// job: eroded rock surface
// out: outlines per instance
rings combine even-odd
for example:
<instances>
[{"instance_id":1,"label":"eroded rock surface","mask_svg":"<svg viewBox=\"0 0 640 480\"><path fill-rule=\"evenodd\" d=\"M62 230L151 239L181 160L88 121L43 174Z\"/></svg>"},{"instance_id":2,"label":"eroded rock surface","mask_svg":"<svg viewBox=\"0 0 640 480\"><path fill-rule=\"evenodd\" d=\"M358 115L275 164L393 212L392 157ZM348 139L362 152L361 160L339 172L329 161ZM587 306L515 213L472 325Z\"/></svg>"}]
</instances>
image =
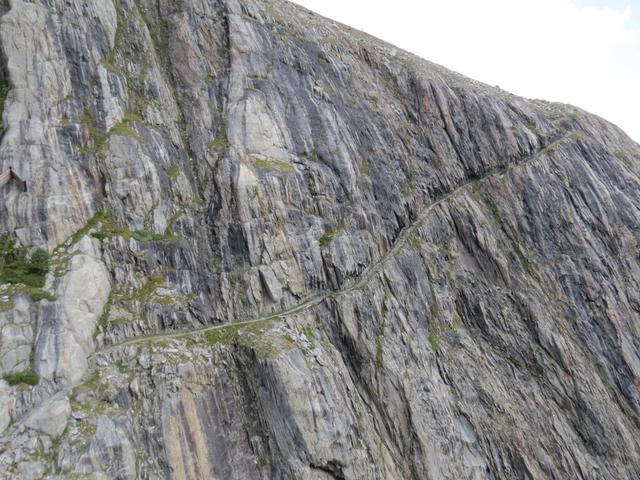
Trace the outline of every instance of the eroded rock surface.
<instances>
[{"instance_id":1,"label":"eroded rock surface","mask_svg":"<svg viewBox=\"0 0 640 480\"><path fill-rule=\"evenodd\" d=\"M640 146L611 124L571 106L524 99L455 74L366 35L280 0L0 0L3 101L0 171L12 166L28 184L27 193L9 183L0 189L0 231L31 251L44 246L53 254L45 286L38 290L13 282L0 288L0 478L432 479L636 479L640 477Z\"/></svg>"}]
</instances>

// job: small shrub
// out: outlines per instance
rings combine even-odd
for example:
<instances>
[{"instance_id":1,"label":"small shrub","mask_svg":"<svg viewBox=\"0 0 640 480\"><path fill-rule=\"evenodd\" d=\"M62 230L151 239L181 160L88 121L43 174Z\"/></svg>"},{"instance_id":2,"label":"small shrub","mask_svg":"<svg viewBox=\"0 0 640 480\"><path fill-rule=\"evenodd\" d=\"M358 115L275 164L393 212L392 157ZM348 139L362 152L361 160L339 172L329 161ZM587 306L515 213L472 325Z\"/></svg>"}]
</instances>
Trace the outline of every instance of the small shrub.
<instances>
[{"instance_id":1,"label":"small shrub","mask_svg":"<svg viewBox=\"0 0 640 480\"><path fill-rule=\"evenodd\" d=\"M49 271L50 263L50 256L47 250L40 248L35 250L31 257L29 266L30 272L36 274L41 275L45 275Z\"/></svg>"},{"instance_id":2,"label":"small shrub","mask_svg":"<svg viewBox=\"0 0 640 480\"><path fill-rule=\"evenodd\" d=\"M33 386L38 384L40 377L36 372L32 371L25 371L27 372L8 373L3 376L4 380L11 386L15 386L20 384L24 384Z\"/></svg>"},{"instance_id":3,"label":"small shrub","mask_svg":"<svg viewBox=\"0 0 640 480\"><path fill-rule=\"evenodd\" d=\"M266 467L268 465L268 461L265 456L260 456L257 461L256 464L256 465L258 469L262 469Z\"/></svg>"},{"instance_id":4,"label":"small shrub","mask_svg":"<svg viewBox=\"0 0 640 480\"><path fill-rule=\"evenodd\" d=\"M0 283L23 284L31 287L40 288L44 287L46 275L49 270L49 253L43 249L37 249L28 261L26 248L15 244L14 240L9 236L5 235L0 240Z\"/></svg>"}]
</instances>

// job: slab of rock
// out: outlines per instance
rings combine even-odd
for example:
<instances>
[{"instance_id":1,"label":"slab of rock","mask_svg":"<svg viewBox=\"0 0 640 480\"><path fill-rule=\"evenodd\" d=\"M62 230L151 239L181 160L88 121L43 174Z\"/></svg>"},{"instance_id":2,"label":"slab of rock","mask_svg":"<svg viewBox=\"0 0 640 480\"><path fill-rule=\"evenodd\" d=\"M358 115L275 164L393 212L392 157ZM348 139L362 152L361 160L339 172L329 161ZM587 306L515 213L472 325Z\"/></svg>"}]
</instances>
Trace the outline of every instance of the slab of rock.
<instances>
[{"instance_id":1,"label":"slab of rock","mask_svg":"<svg viewBox=\"0 0 640 480\"><path fill-rule=\"evenodd\" d=\"M53 438L59 437L64 431L66 427L68 419L71 413L70 404L68 398L64 397L55 397L44 402L33 410L22 422L26 427L43 433Z\"/></svg>"}]
</instances>

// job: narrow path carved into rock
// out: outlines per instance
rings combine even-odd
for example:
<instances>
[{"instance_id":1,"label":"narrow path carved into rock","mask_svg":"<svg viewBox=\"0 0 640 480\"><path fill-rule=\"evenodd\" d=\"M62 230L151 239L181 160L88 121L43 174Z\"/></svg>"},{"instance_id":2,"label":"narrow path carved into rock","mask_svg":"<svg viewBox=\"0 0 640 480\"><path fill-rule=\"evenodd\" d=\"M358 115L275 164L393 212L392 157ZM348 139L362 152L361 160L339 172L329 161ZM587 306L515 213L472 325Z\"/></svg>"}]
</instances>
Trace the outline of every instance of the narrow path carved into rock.
<instances>
[{"instance_id":1,"label":"narrow path carved into rock","mask_svg":"<svg viewBox=\"0 0 640 480\"><path fill-rule=\"evenodd\" d=\"M570 132L553 141L524 160L486 171L483 175L465 182L426 206L419 212L414 221L402 229L392 247L376 261L366 267L354 282L337 290L322 292L307 298L300 303L282 311L264 315L248 321L228 323L196 329L166 332L156 334L133 337L116 344L110 345L93 353L89 358L90 359L122 347L131 346L149 342L189 337L211 331L220 330L233 326L235 328L271 320L279 320L291 315L305 311L318 305L328 299L342 296L359 289L368 283L372 278L389 259L395 257L406 243L410 235L418 229L435 208L447 201L471 185L486 178L503 174L512 168L523 166L533 162L555 145L559 145L570 137Z\"/></svg>"}]
</instances>

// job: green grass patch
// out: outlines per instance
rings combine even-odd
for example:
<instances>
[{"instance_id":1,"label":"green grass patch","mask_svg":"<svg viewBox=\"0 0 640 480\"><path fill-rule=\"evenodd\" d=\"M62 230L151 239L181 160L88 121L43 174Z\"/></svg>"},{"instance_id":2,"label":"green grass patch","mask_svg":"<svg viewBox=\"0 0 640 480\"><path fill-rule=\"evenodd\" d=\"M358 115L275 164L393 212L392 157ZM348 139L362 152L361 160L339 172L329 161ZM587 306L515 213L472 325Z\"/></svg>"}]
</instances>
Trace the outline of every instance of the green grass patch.
<instances>
[{"instance_id":1,"label":"green grass patch","mask_svg":"<svg viewBox=\"0 0 640 480\"><path fill-rule=\"evenodd\" d=\"M284 172L294 172L294 168L291 164L283 162L269 160L263 159L256 159L253 163L256 168L267 170L272 170Z\"/></svg>"},{"instance_id":2,"label":"green grass patch","mask_svg":"<svg viewBox=\"0 0 640 480\"><path fill-rule=\"evenodd\" d=\"M296 344L291 338L274 331L276 323L274 320L264 320L251 323L230 324L204 332L204 338L207 343L211 345L237 345L246 348L254 349L257 355L261 358L267 358L272 357L283 351L290 350Z\"/></svg>"},{"instance_id":3,"label":"green grass patch","mask_svg":"<svg viewBox=\"0 0 640 480\"><path fill-rule=\"evenodd\" d=\"M126 136L134 139L143 144L145 140L137 134L130 126L131 122L141 120L141 117L134 113L129 112L125 114L122 121L112 127L106 134L101 132L91 111L87 106L80 121L88 127L93 143L93 148L86 147L82 150L86 152L103 150L111 136Z\"/></svg>"},{"instance_id":4,"label":"green grass patch","mask_svg":"<svg viewBox=\"0 0 640 480\"><path fill-rule=\"evenodd\" d=\"M321 43L327 45L334 45L337 43L337 39L335 36L331 35L324 35L321 39Z\"/></svg>"},{"instance_id":5,"label":"green grass patch","mask_svg":"<svg viewBox=\"0 0 640 480\"><path fill-rule=\"evenodd\" d=\"M38 384L40 379L39 375L34 371L24 371L26 372L9 373L4 375L3 378L10 386L14 386L18 385L23 384L34 386Z\"/></svg>"},{"instance_id":6,"label":"green grass patch","mask_svg":"<svg viewBox=\"0 0 640 480\"><path fill-rule=\"evenodd\" d=\"M309 326L304 326L302 329L303 332L310 344L312 349L315 349L315 332L313 327Z\"/></svg>"},{"instance_id":7,"label":"green grass patch","mask_svg":"<svg viewBox=\"0 0 640 480\"><path fill-rule=\"evenodd\" d=\"M114 135L119 136L126 136L132 138L141 143L144 143L144 139L137 134L131 127L127 120L124 120L112 127L109 131L106 137L110 137Z\"/></svg>"},{"instance_id":8,"label":"green grass patch","mask_svg":"<svg viewBox=\"0 0 640 480\"><path fill-rule=\"evenodd\" d=\"M42 300L55 301L57 300L57 297L49 292L45 290L39 289L33 289L33 290L29 292L33 301L38 302Z\"/></svg>"},{"instance_id":9,"label":"green grass patch","mask_svg":"<svg viewBox=\"0 0 640 480\"><path fill-rule=\"evenodd\" d=\"M327 247L340 235L347 229L346 221L343 219L338 226L332 228L327 231L320 237L319 241L319 245L323 248Z\"/></svg>"},{"instance_id":10,"label":"green grass patch","mask_svg":"<svg viewBox=\"0 0 640 480\"><path fill-rule=\"evenodd\" d=\"M181 169L179 165L175 164L172 164L167 170L167 175L172 179L176 179L180 173Z\"/></svg>"},{"instance_id":11,"label":"green grass patch","mask_svg":"<svg viewBox=\"0 0 640 480\"><path fill-rule=\"evenodd\" d=\"M434 327L431 331L428 337L428 340L430 344L433 351L435 352L439 350L441 345L441 339L437 328Z\"/></svg>"},{"instance_id":12,"label":"green grass patch","mask_svg":"<svg viewBox=\"0 0 640 480\"><path fill-rule=\"evenodd\" d=\"M211 151L218 152L218 153L222 152L227 149L228 149L229 145L228 139L225 137L219 137L211 141L208 145L208 149Z\"/></svg>"},{"instance_id":13,"label":"green grass patch","mask_svg":"<svg viewBox=\"0 0 640 480\"><path fill-rule=\"evenodd\" d=\"M542 132L540 128L535 124L533 123L531 123L527 125L528 130L532 132L534 135L539 136L543 133Z\"/></svg>"},{"instance_id":14,"label":"green grass patch","mask_svg":"<svg viewBox=\"0 0 640 480\"><path fill-rule=\"evenodd\" d=\"M11 236L3 234L0 238L0 283L19 284L23 284L29 287L41 288L45 285L46 274L48 273L50 264L50 257L48 251L42 249L38 249L33 252L30 258L27 258L27 249L17 244Z\"/></svg>"},{"instance_id":15,"label":"green grass patch","mask_svg":"<svg viewBox=\"0 0 640 480\"><path fill-rule=\"evenodd\" d=\"M148 230L137 230L132 232L131 237L140 242L159 241L168 241L175 240L175 237L172 235L159 234Z\"/></svg>"},{"instance_id":16,"label":"green grass patch","mask_svg":"<svg viewBox=\"0 0 640 480\"><path fill-rule=\"evenodd\" d=\"M102 240L117 236L127 239L133 238L139 242L158 241L176 241L178 238L168 228L166 233L162 234L156 233L145 229L132 231L128 226L123 226L118 223L111 212L103 211L99 211L90 219L84 227L74 234L71 245L76 243L90 231L96 227L100 227L100 231L91 233L93 237ZM175 218L171 217L169 225L172 227L179 216ZM173 223L170 222L173 218Z\"/></svg>"},{"instance_id":17,"label":"green grass patch","mask_svg":"<svg viewBox=\"0 0 640 480\"><path fill-rule=\"evenodd\" d=\"M419 232L415 231L411 233L409 237L409 241L411 245L414 249L418 250L421 248L422 244L422 240L420 236Z\"/></svg>"},{"instance_id":18,"label":"green grass patch","mask_svg":"<svg viewBox=\"0 0 640 480\"><path fill-rule=\"evenodd\" d=\"M101 211L97 211L93 217L89 219L85 226L76 232L71 239L70 246L75 244L78 242L94 228L100 224L104 222L113 222L113 218L109 212Z\"/></svg>"},{"instance_id":19,"label":"green grass patch","mask_svg":"<svg viewBox=\"0 0 640 480\"><path fill-rule=\"evenodd\" d=\"M3 114L7 94L10 89L8 82L4 78L0 78L0 121ZM0 122L0 137L4 133L4 129L3 122L1 121Z\"/></svg>"},{"instance_id":20,"label":"green grass patch","mask_svg":"<svg viewBox=\"0 0 640 480\"><path fill-rule=\"evenodd\" d=\"M181 217L185 214L185 210L181 209L171 215L167 222L167 226L165 230L165 238L169 237L175 240L177 237L174 232L175 225Z\"/></svg>"}]
</instances>

